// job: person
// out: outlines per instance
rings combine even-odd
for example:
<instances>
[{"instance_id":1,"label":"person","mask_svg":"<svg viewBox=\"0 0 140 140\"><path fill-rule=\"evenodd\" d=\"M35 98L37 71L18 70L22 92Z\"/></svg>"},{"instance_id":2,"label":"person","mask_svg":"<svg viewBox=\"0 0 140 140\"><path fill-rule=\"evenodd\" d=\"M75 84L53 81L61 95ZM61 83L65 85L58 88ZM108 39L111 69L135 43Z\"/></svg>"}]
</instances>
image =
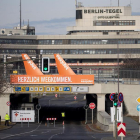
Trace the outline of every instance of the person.
<instances>
[{"instance_id":1,"label":"person","mask_svg":"<svg viewBox=\"0 0 140 140\"><path fill-rule=\"evenodd\" d=\"M9 122L10 118L8 114L9 113L6 113L5 118L5 127L6 125L9 126Z\"/></svg>"}]
</instances>

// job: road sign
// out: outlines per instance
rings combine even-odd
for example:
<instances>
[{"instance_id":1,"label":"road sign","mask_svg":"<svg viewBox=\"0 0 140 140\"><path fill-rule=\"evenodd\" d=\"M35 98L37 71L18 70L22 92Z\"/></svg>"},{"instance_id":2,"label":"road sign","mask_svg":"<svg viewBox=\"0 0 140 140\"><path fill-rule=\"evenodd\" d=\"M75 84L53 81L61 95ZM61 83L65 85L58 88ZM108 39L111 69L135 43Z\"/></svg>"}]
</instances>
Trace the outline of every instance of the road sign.
<instances>
[{"instance_id":1,"label":"road sign","mask_svg":"<svg viewBox=\"0 0 140 140\"><path fill-rule=\"evenodd\" d=\"M89 106L90 109L93 109L97 106L93 103L90 103Z\"/></svg>"},{"instance_id":2,"label":"road sign","mask_svg":"<svg viewBox=\"0 0 140 140\"><path fill-rule=\"evenodd\" d=\"M89 88L85 86L73 86L72 88L72 92L82 93L83 92L87 92L85 93L89 92Z\"/></svg>"},{"instance_id":3,"label":"road sign","mask_svg":"<svg viewBox=\"0 0 140 140\"><path fill-rule=\"evenodd\" d=\"M121 122L121 111L122 113L121 107L117 107L117 122ZM114 107L110 107L111 111L111 122L113 122L114 121L115 109Z\"/></svg>"},{"instance_id":4,"label":"road sign","mask_svg":"<svg viewBox=\"0 0 140 140\"><path fill-rule=\"evenodd\" d=\"M140 98L139 96L136 100L140 105Z\"/></svg>"},{"instance_id":5,"label":"road sign","mask_svg":"<svg viewBox=\"0 0 140 140\"><path fill-rule=\"evenodd\" d=\"M110 100L113 101L115 93L111 93L110 96Z\"/></svg>"},{"instance_id":6,"label":"road sign","mask_svg":"<svg viewBox=\"0 0 140 140\"><path fill-rule=\"evenodd\" d=\"M10 106L11 104L9 100L7 103L6 101L7 106Z\"/></svg>"},{"instance_id":7,"label":"road sign","mask_svg":"<svg viewBox=\"0 0 140 140\"><path fill-rule=\"evenodd\" d=\"M35 114L35 111L33 110L12 110L12 122L35 122L35 116L34 118Z\"/></svg>"},{"instance_id":8,"label":"road sign","mask_svg":"<svg viewBox=\"0 0 140 140\"><path fill-rule=\"evenodd\" d=\"M57 98L57 94L55 94L56 99Z\"/></svg>"},{"instance_id":9,"label":"road sign","mask_svg":"<svg viewBox=\"0 0 140 140\"><path fill-rule=\"evenodd\" d=\"M77 96L74 96L75 101L77 98Z\"/></svg>"},{"instance_id":10,"label":"road sign","mask_svg":"<svg viewBox=\"0 0 140 140\"><path fill-rule=\"evenodd\" d=\"M13 74L17 74L17 71L13 71Z\"/></svg>"},{"instance_id":11,"label":"road sign","mask_svg":"<svg viewBox=\"0 0 140 140\"><path fill-rule=\"evenodd\" d=\"M121 107L121 102L118 102L117 105L117 107Z\"/></svg>"},{"instance_id":12,"label":"road sign","mask_svg":"<svg viewBox=\"0 0 140 140\"><path fill-rule=\"evenodd\" d=\"M118 96L118 100L121 104L123 101L123 94L120 92Z\"/></svg>"},{"instance_id":13,"label":"road sign","mask_svg":"<svg viewBox=\"0 0 140 140\"><path fill-rule=\"evenodd\" d=\"M57 120L57 118L46 118L46 120Z\"/></svg>"},{"instance_id":14,"label":"road sign","mask_svg":"<svg viewBox=\"0 0 140 140\"><path fill-rule=\"evenodd\" d=\"M89 108L89 107L90 106L86 105L83 107L85 110Z\"/></svg>"},{"instance_id":15,"label":"road sign","mask_svg":"<svg viewBox=\"0 0 140 140\"><path fill-rule=\"evenodd\" d=\"M41 108L41 107L38 103L36 106L37 111L38 110L42 109Z\"/></svg>"},{"instance_id":16,"label":"road sign","mask_svg":"<svg viewBox=\"0 0 140 140\"><path fill-rule=\"evenodd\" d=\"M140 105L137 105L137 111L140 111Z\"/></svg>"},{"instance_id":17,"label":"road sign","mask_svg":"<svg viewBox=\"0 0 140 140\"><path fill-rule=\"evenodd\" d=\"M62 117L65 117L65 112L63 112L61 113Z\"/></svg>"},{"instance_id":18,"label":"road sign","mask_svg":"<svg viewBox=\"0 0 140 140\"><path fill-rule=\"evenodd\" d=\"M117 128L118 126L118 136L123 137L127 136L126 135L126 124L124 123L118 123Z\"/></svg>"}]
</instances>

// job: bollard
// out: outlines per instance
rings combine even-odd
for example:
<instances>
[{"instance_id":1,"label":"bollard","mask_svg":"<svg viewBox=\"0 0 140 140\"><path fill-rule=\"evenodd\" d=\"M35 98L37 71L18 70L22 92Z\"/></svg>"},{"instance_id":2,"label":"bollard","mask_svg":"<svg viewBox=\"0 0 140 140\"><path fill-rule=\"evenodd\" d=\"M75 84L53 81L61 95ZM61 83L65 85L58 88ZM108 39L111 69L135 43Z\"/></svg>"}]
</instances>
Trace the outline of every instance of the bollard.
<instances>
[{"instance_id":1,"label":"bollard","mask_svg":"<svg viewBox=\"0 0 140 140\"><path fill-rule=\"evenodd\" d=\"M1 115L0 117L0 126L1 124Z\"/></svg>"}]
</instances>

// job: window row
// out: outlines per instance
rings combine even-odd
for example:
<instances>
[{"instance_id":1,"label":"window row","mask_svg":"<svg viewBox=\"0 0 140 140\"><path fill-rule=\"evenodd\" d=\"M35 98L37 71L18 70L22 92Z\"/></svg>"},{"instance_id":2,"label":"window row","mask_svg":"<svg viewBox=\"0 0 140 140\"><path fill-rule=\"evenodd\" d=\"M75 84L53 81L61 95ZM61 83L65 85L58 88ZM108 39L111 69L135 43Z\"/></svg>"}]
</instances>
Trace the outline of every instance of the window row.
<instances>
[{"instance_id":1,"label":"window row","mask_svg":"<svg viewBox=\"0 0 140 140\"><path fill-rule=\"evenodd\" d=\"M140 39L120 39L118 40L114 39L110 39L106 40L106 42L100 39L73 39L69 40L71 39L59 40L60 39L56 40L4 40L0 39L0 44L26 44L35 45L33 44L40 45L55 45L70 44L95 44L93 45L100 44L118 44L116 43L123 44L140 44Z\"/></svg>"},{"instance_id":2,"label":"window row","mask_svg":"<svg viewBox=\"0 0 140 140\"><path fill-rule=\"evenodd\" d=\"M5 49L1 49L0 52L0 54L19 54L24 53L31 54L35 55L39 53L40 54L58 54L56 53L61 54L116 54L118 53L117 49L76 49L68 50L70 49L58 50L17 50L7 49L9 50ZM136 48L138 49L119 49L119 54L140 54L140 49Z\"/></svg>"},{"instance_id":3,"label":"window row","mask_svg":"<svg viewBox=\"0 0 140 140\"><path fill-rule=\"evenodd\" d=\"M32 54L36 54L36 50L23 50L25 49L21 50L9 49L1 49L0 52L2 54L19 54L23 53Z\"/></svg>"},{"instance_id":4,"label":"window row","mask_svg":"<svg viewBox=\"0 0 140 140\"><path fill-rule=\"evenodd\" d=\"M52 54L56 53L63 54L117 54L118 52L118 50L116 49L82 49L78 50L78 49L73 50L69 50L65 49L66 50L40 50L40 54ZM138 54L140 53L140 49L119 49L119 53L122 54Z\"/></svg>"},{"instance_id":5,"label":"window row","mask_svg":"<svg viewBox=\"0 0 140 140\"><path fill-rule=\"evenodd\" d=\"M35 54L35 55L39 53L40 54L57 54L55 53L62 54L116 54L118 53L117 49L77 49L73 50L75 49L71 50L66 49L64 50L16 50L8 49L10 50L5 49L1 49L3 50L0 50L0 54L19 54L24 53L31 54ZM140 54L140 49L119 49L119 53L122 54ZM38 51L40 52L37 52Z\"/></svg>"},{"instance_id":6,"label":"window row","mask_svg":"<svg viewBox=\"0 0 140 140\"><path fill-rule=\"evenodd\" d=\"M134 26L135 24L135 20L125 20L127 21L123 20L116 20L118 21L109 20L103 21L105 20L101 21L95 21L93 22L93 26Z\"/></svg>"}]
</instances>

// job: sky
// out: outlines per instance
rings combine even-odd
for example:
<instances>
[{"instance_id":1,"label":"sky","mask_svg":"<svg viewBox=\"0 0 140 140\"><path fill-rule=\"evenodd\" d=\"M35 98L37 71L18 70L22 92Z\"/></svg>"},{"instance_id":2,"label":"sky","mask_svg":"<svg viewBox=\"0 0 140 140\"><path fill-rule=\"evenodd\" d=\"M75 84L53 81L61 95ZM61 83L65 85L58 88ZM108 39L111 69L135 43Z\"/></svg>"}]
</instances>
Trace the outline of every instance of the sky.
<instances>
[{"instance_id":1,"label":"sky","mask_svg":"<svg viewBox=\"0 0 140 140\"><path fill-rule=\"evenodd\" d=\"M27 24L28 18L30 22L30 26L35 26L36 30L36 35L59 35L65 34L67 33L66 28L69 26L75 26L75 0L22 0L22 23ZM0 29L5 28L12 28L15 26L19 25L20 21L20 15L19 13L20 9L19 4L20 6L20 0L0 0ZM118 2L118 0L77 0L78 2L82 2L83 6L86 7L107 6L117 6ZM131 3L132 9L133 14L139 14L140 16L140 9L139 4L140 6L140 0L119 0L120 6L126 6Z\"/></svg>"}]
</instances>

